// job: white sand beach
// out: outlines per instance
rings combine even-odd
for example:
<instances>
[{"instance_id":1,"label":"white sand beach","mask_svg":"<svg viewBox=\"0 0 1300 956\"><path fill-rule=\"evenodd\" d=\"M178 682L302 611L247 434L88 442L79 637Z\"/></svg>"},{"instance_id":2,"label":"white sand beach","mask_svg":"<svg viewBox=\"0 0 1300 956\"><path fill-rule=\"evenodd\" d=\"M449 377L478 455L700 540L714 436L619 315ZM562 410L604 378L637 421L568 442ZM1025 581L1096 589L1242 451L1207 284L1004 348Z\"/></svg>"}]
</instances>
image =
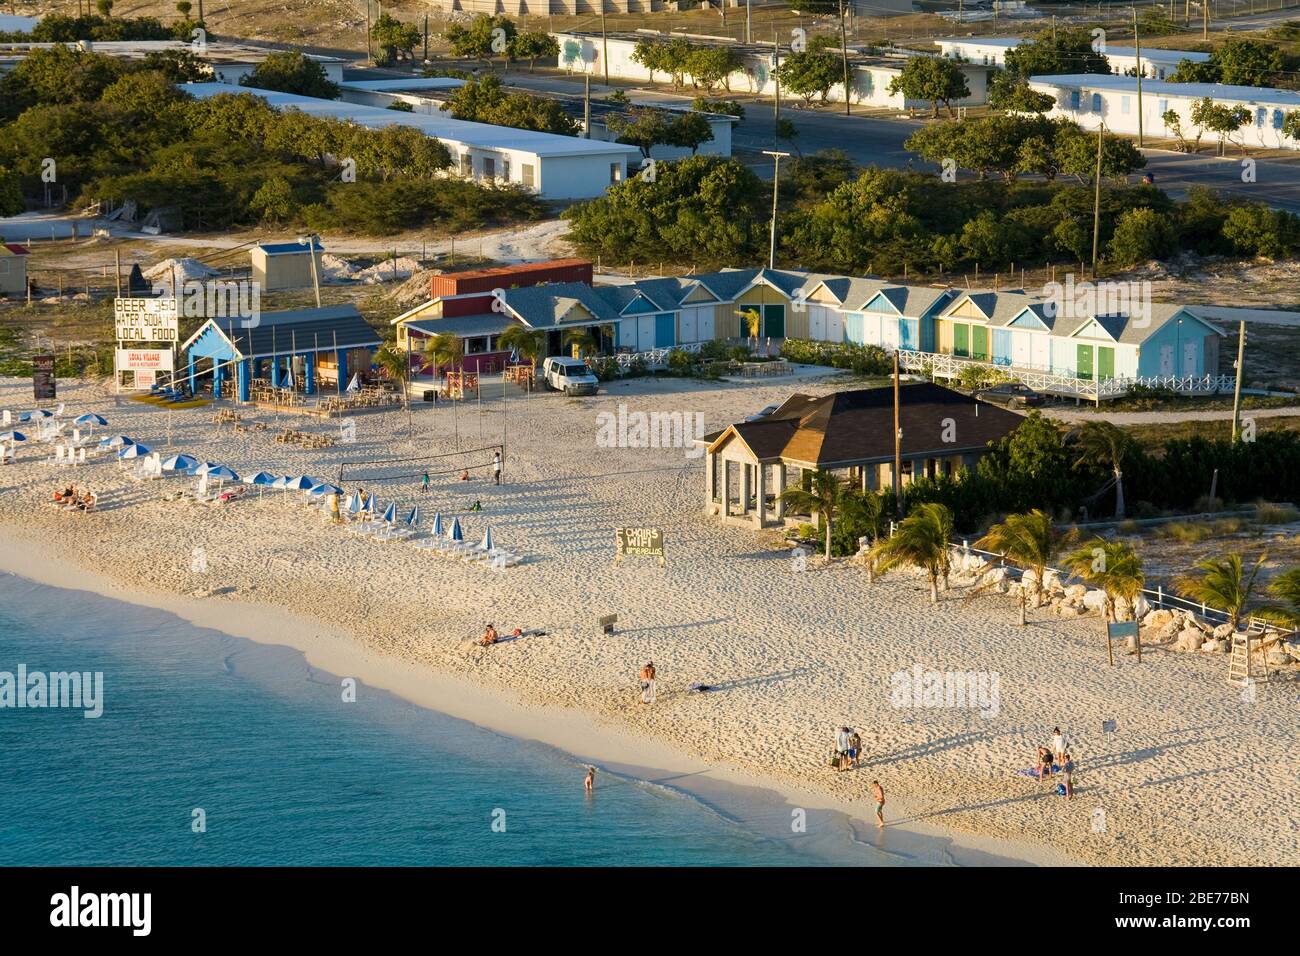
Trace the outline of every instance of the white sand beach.
<instances>
[{"instance_id":1,"label":"white sand beach","mask_svg":"<svg viewBox=\"0 0 1300 956\"><path fill-rule=\"evenodd\" d=\"M923 579L901 574L868 585L863 567L843 560L796 572L776 533L721 525L703 515L702 463L680 449L598 448L596 413L618 408L702 413L711 430L787 397L791 383L741 385L633 380L588 399L523 395L454 412L462 449L506 441L505 482L497 489L483 466L466 482L435 473L429 496L419 494L418 479L366 485L383 503L459 515L471 541L490 524L499 546L528 554L529 562L496 572L396 542L371 541L330 524L297 493L268 492L220 507L160 499L193 479L131 482L111 456L72 470L43 464L45 447L29 441L0 473L0 568L57 584L101 590L243 636L292 644L333 673L353 674L428 706L599 759L673 769L699 768L871 816L870 781L879 778L889 795L887 820L1036 862L1135 865L1281 865L1300 860L1300 818L1293 801L1297 682L1287 678L1260 687L1252 701L1226 683L1226 657L1155 649L1108 669L1100 620L1037 617L1020 629L1012 598L954 588L931 608ZM414 405L412 442L402 409L356 414L356 443L318 450L276 443L273 413L241 410L273 427L240 432L213 424L213 408L168 411L115 397L90 384L59 383L70 415L96 410L111 423L101 433L126 434L159 451L180 451L236 469L336 479L340 461L436 454L454 450L452 408ZM895 708L889 675L918 666L925 670L997 673L1001 693L995 717L971 709ZM1023 774L1058 723L1070 736L1078 770L1072 802ZM626 525L663 527L668 566L642 558L613 564L613 528ZM837 774L826 765L834 730L843 723L860 729L867 757L861 769ZM65 513L42 503L68 481L102 495L92 514ZM469 643L489 620L500 630L542 628L548 633L482 648ZM0 408L31 408L30 380L0 379ZM650 657L660 672L658 701L640 704L635 672ZM281 415L279 423L306 431L336 430L337 425ZM620 616L614 635L600 634L595 619L611 612ZM195 547L206 555L206 573L190 570ZM717 688L703 695L685 692L696 681ZM1113 738L1100 731L1104 719L1118 722ZM799 390L818 393L828 386L800 382Z\"/></svg>"}]
</instances>

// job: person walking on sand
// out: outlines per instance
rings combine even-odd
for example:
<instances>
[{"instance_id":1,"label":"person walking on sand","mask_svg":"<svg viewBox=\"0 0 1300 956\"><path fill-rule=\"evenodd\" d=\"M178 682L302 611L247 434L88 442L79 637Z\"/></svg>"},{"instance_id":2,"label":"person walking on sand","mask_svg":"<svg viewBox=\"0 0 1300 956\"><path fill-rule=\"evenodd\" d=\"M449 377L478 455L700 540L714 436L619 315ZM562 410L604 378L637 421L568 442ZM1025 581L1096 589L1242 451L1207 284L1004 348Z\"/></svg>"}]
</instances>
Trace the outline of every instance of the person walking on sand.
<instances>
[{"instance_id":1,"label":"person walking on sand","mask_svg":"<svg viewBox=\"0 0 1300 956\"><path fill-rule=\"evenodd\" d=\"M592 794L594 789L594 778L596 770L595 766L588 766L587 770L587 774L584 781L584 789L587 794Z\"/></svg>"},{"instance_id":2,"label":"person walking on sand","mask_svg":"<svg viewBox=\"0 0 1300 956\"><path fill-rule=\"evenodd\" d=\"M1051 747L1053 755L1058 766L1063 764L1065 754L1068 748L1068 741L1066 736L1058 726L1053 729L1053 737L1051 743Z\"/></svg>"},{"instance_id":3,"label":"person walking on sand","mask_svg":"<svg viewBox=\"0 0 1300 956\"><path fill-rule=\"evenodd\" d=\"M429 493L430 481L430 476L427 470L423 472L421 480L421 492L425 494Z\"/></svg>"},{"instance_id":4,"label":"person walking on sand","mask_svg":"<svg viewBox=\"0 0 1300 956\"><path fill-rule=\"evenodd\" d=\"M493 461L493 471L495 484L499 487L501 483L502 463L502 459L500 451L495 451Z\"/></svg>"},{"instance_id":5,"label":"person walking on sand","mask_svg":"<svg viewBox=\"0 0 1300 956\"><path fill-rule=\"evenodd\" d=\"M641 669L639 676L642 702L649 705L655 701L656 693L656 668L652 661L648 661Z\"/></svg>"},{"instance_id":6,"label":"person walking on sand","mask_svg":"<svg viewBox=\"0 0 1300 956\"><path fill-rule=\"evenodd\" d=\"M1073 781L1072 777L1074 766L1072 759L1068 752L1063 755L1063 761L1061 768L1064 778L1065 795L1068 800L1073 798Z\"/></svg>"},{"instance_id":7,"label":"person walking on sand","mask_svg":"<svg viewBox=\"0 0 1300 956\"><path fill-rule=\"evenodd\" d=\"M879 780L872 780L871 793L876 805L875 815L877 828L884 828L883 810L885 803L885 794Z\"/></svg>"},{"instance_id":8,"label":"person walking on sand","mask_svg":"<svg viewBox=\"0 0 1300 956\"><path fill-rule=\"evenodd\" d=\"M835 743L836 751L838 755L838 763L837 770L842 771L848 769L850 757L849 752L851 749L851 739L849 727L842 726L836 734Z\"/></svg>"},{"instance_id":9,"label":"person walking on sand","mask_svg":"<svg viewBox=\"0 0 1300 956\"><path fill-rule=\"evenodd\" d=\"M862 754L861 747L861 735L854 729L850 737L850 750L852 765L855 770L859 768Z\"/></svg>"}]
</instances>

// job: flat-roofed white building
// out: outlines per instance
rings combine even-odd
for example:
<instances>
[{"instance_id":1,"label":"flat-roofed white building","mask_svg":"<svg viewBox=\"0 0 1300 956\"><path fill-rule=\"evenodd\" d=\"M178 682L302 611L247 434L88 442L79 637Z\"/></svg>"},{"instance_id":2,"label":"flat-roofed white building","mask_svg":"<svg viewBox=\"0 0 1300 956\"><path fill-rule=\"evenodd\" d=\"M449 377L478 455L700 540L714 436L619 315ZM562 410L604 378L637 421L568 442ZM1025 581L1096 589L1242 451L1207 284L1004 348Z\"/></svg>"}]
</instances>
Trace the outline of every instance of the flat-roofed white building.
<instances>
[{"instance_id":1,"label":"flat-roofed white building","mask_svg":"<svg viewBox=\"0 0 1300 956\"><path fill-rule=\"evenodd\" d=\"M1194 104L1207 96L1219 105L1246 107L1251 119L1227 140L1250 147L1300 149L1300 142L1285 136L1282 131L1286 113L1300 110L1300 92L1267 88L1199 83L1173 83L1165 81L1144 81L1141 108L1143 132L1147 135L1173 138L1175 132L1162 118L1170 109L1179 116L1184 135L1201 133L1190 118ZM1030 88L1054 97L1056 103L1048 116L1069 118L1085 129L1096 129L1104 122L1107 131L1135 136L1138 130L1137 78L1108 75L1079 74L1030 77ZM1216 143L1224 137L1207 130L1202 134L1205 142Z\"/></svg>"},{"instance_id":2,"label":"flat-roofed white building","mask_svg":"<svg viewBox=\"0 0 1300 956\"><path fill-rule=\"evenodd\" d=\"M775 91L774 69L777 62L771 45L742 43L723 37L692 36L644 30L633 33L608 34L604 39L599 33L572 32L551 34L560 45L557 66L570 72L602 77L606 74L603 58L607 49L609 78L666 84L673 78L659 70L653 74L633 58L637 43L644 40L666 42L681 38L700 46L726 46L736 51L743 66L728 78L730 92L772 96ZM867 55L849 48L849 62L852 87L851 100L854 104L902 110L917 110L931 107L929 101L913 100L889 91L890 82L901 73L910 58L927 54ZM971 106L986 104L988 67L977 63L961 65L971 95L953 104ZM831 87L828 97L829 102L844 102L844 84L840 82ZM720 84L711 94L715 97L727 97L728 89ZM790 54L788 46L782 50L782 59ZM689 88L691 77L687 73L683 79ZM783 93L784 99L799 99L794 95Z\"/></svg>"},{"instance_id":3,"label":"flat-roofed white building","mask_svg":"<svg viewBox=\"0 0 1300 956\"><path fill-rule=\"evenodd\" d=\"M181 88L197 98L245 92L264 98L274 109L298 109L310 115L350 122L376 130L392 125L410 126L440 140L451 152L454 173L483 182L517 183L548 199L579 199L599 197L609 185L625 180L629 165L639 168L640 150L631 146L454 119L442 113L414 113L218 83L190 83Z\"/></svg>"},{"instance_id":4,"label":"flat-roofed white building","mask_svg":"<svg viewBox=\"0 0 1300 956\"><path fill-rule=\"evenodd\" d=\"M970 62L986 65L1004 67L1007 52L1024 42L1019 38L977 38L939 39L934 41L944 56L961 58ZM1182 59L1200 63L1209 61L1209 54L1189 51L1142 47L1143 76L1163 81L1174 72ZM1107 44L1102 51L1114 75L1137 75L1138 54L1135 47L1118 46Z\"/></svg>"},{"instance_id":5,"label":"flat-roofed white building","mask_svg":"<svg viewBox=\"0 0 1300 956\"><path fill-rule=\"evenodd\" d=\"M134 40L130 41L81 41L66 44L44 43L0 43L0 72L11 69L33 49L47 49L57 45L76 46L92 52L127 60L143 60L150 52L181 51L193 53L210 66L217 82L238 84L242 78L250 74L272 54L280 51L242 44L211 40L200 46L181 40ZM330 81L338 83L342 82L345 59L319 54L305 53L303 55L319 64Z\"/></svg>"}]
</instances>

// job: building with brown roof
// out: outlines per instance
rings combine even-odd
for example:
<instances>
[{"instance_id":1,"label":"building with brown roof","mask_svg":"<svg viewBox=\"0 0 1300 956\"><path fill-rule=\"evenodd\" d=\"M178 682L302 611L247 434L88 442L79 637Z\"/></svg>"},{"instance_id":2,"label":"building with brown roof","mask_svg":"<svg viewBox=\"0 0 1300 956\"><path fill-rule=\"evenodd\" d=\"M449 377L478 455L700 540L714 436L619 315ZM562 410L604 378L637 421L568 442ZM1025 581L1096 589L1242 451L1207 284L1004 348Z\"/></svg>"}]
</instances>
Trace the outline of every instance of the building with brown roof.
<instances>
[{"instance_id":1,"label":"building with brown roof","mask_svg":"<svg viewBox=\"0 0 1300 956\"><path fill-rule=\"evenodd\" d=\"M706 513L752 521L759 527L784 523L785 511L781 496L792 479L797 482L804 471L821 470L843 473L865 490L892 488L895 462L893 387L836 392L819 398L796 393L771 414L760 419L733 424L700 440L705 447ZM1011 433L1023 419L1020 415L935 384L924 382L900 386L899 419L902 436L900 486L920 477L933 478L972 468L992 443Z\"/></svg>"}]
</instances>

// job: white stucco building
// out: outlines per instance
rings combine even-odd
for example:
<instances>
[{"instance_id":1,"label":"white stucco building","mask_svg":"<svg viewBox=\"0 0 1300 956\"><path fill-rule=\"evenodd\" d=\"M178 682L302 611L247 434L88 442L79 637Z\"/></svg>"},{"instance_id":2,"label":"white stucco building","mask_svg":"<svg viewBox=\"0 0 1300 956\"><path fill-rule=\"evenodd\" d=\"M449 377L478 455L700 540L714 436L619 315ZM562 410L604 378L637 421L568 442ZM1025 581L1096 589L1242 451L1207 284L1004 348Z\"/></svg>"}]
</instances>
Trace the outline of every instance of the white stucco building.
<instances>
[{"instance_id":1,"label":"white stucco building","mask_svg":"<svg viewBox=\"0 0 1300 956\"><path fill-rule=\"evenodd\" d=\"M444 143L451 152L454 172L474 180L518 183L547 199L581 199L599 197L610 184L625 180L629 166L639 168L640 152L636 147L453 119L443 113L413 113L217 83L187 84L182 88L195 97L208 98L224 93L250 92L262 97L279 110L295 108L308 114L351 122L376 130L394 124L416 128Z\"/></svg>"},{"instance_id":2,"label":"white stucco building","mask_svg":"<svg viewBox=\"0 0 1300 956\"><path fill-rule=\"evenodd\" d=\"M671 82L671 77L660 71L653 74L632 58L638 41L649 39L664 42L681 38L698 45L728 46L736 51L743 67L728 78L729 92L771 96L776 90L772 73L776 63L772 45L740 43L720 37L695 37L646 31L612 34L604 38L598 33L573 32L552 34L560 45L557 67L575 73L604 78L606 66L602 58L608 50L608 77L663 85ZM929 101L913 100L889 92L890 81L900 75L909 58L928 54L867 55L856 53L850 48L849 61L852 90L851 99L854 104L904 110L930 108ZM983 105L987 100L987 81L989 67L979 63L962 64L970 95L952 105ZM842 81L831 88L827 99L832 102L844 102L844 89ZM728 89L720 84L711 95L716 98L728 96ZM788 43L781 50L782 60L790 54ZM783 99L798 99L783 89ZM691 79L688 73L684 79L689 90Z\"/></svg>"},{"instance_id":3,"label":"white stucco building","mask_svg":"<svg viewBox=\"0 0 1300 956\"><path fill-rule=\"evenodd\" d=\"M1148 136L1173 138L1175 134L1162 118L1170 109L1178 114L1184 136L1195 137L1199 130L1191 120L1192 108L1197 101L1209 97L1220 105L1245 107L1250 113L1250 121L1227 139L1231 142L1242 142L1246 147L1272 149L1300 149L1300 143L1283 135L1282 129L1286 113L1300 110L1300 92L1265 88L1195 83L1175 83L1149 80L1142 83L1141 109L1143 132ZM1029 84L1031 88L1054 97L1055 105L1048 116L1070 118L1084 129L1095 130L1103 121L1108 132L1137 135L1139 109L1136 78L1107 75L1080 74L1031 77ZM1217 143L1221 136L1205 130L1201 139L1207 143Z\"/></svg>"},{"instance_id":4,"label":"white stucco building","mask_svg":"<svg viewBox=\"0 0 1300 956\"><path fill-rule=\"evenodd\" d=\"M934 41L944 56L961 58L973 63L1001 67L1005 66L1006 53L1023 42L1020 38L978 38L938 39ZM1153 48L1142 45L1141 56L1144 70L1143 75L1152 79L1164 80L1175 71L1180 61L1185 60L1200 63L1209 61L1209 54L1188 51ZM1103 52L1114 75L1136 75L1138 58L1136 47L1110 45L1106 43Z\"/></svg>"}]
</instances>

